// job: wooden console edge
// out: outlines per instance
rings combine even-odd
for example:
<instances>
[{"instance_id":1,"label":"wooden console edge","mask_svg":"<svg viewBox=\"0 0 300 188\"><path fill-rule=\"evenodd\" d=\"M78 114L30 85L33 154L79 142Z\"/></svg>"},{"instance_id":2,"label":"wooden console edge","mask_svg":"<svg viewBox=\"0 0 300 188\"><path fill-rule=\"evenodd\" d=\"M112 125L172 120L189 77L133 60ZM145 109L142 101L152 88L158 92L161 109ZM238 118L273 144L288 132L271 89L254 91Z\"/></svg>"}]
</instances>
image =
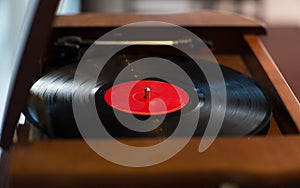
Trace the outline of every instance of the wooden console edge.
<instances>
[{"instance_id":1,"label":"wooden console edge","mask_svg":"<svg viewBox=\"0 0 300 188\"><path fill-rule=\"evenodd\" d=\"M258 36L254 35L245 35L244 37L254 54L260 62L263 69L270 80L273 84L273 85L286 108L289 112L291 117L295 124L299 132L300 130L300 105L299 101L291 89L284 77L271 57L266 49L264 45L260 40Z\"/></svg>"},{"instance_id":2,"label":"wooden console edge","mask_svg":"<svg viewBox=\"0 0 300 188\"><path fill-rule=\"evenodd\" d=\"M197 150L202 138L193 138L184 149L170 159L158 165L137 168L120 166L112 163L104 159L98 155L82 140L61 140L39 141L31 143L17 145L12 148L10 171L10 183L14 185L31 186L41 185L50 187L56 185L75 186L90 185L119 186L124 185L128 186L155 185L159 187L175 185L183 185L189 182L188 185L215 185L224 182L232 182L242 186L259 185L269 186L292 185L299 184L300 166L300 136L288 136L260 137L257 136L253 137L225 137L217 138L207 150L201 153ZM132 139L127 142L131 145L139 145L145 143L150 144L152 141L148 139Z\"/></svg>"}]
</instances>

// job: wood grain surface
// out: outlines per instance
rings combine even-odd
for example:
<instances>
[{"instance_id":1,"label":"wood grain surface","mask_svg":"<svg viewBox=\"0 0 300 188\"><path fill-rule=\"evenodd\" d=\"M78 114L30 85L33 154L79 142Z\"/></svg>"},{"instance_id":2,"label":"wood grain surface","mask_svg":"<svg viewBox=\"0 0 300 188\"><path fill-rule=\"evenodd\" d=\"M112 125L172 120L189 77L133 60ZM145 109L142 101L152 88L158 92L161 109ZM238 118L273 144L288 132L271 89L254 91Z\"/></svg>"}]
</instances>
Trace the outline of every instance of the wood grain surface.
<instances>
[{"instance_id":1,"label":"wood grain surface","mask_svg":"<svg viewBox=\"0 0 300 188\"><path fill-rule=\"evenodd\" d=\"M300 70L300 52L299 54L300 46L300 31L299 27L295 27L289 26L291 27L274 27L268 28L268 35L264 36L260 36L260 38L270 54L272 58L285 78L291 88L298 99L300 99L300 85L299 81L300 75L299 76Z\"/></svg>"},{"instance_id":2,"label":"wood grain surface","mask_svg":"<svg viewBox=\"0 0 300 188\"><path fill-rule=\"evenodd\" d=\"M203 26L208 27L212 26L214 27L218 26L227 27L255 27L257 28L262 27L262 23L252 19L240 16L234 13L213 11L197 11L195 12L186 13L168 14L146 14L124 13L120 14L106 13L85 13L76 15L66 16L57 16L54 22L54 27L116 27L135 22L142 21L161 21L170 23L182 26L195 26L199 27Z\"/></svg>"},{"instance_id":3,"label":"wood grain surface","mask_svg":"<svg viewBox=\"0 0 300 188\"><path fill-rule=\"evenodd\" d=\"M149 187L156 186L160 187L167 186L199 186L203 187L207 186L214 187L225 182L230 182L243 187L264 186L264 187L277 186L299 185L300 167L300 152L299 148L300 142L300 137L289 136L289 137L253 137L219 138L203 153L198 153L198 147L201 139L193 139L184 149L171 159L161 164L150 167L139 168L125 167L117 165L107 161L91 150L83 140L63 140L41 141L25 144L17 145L13 148L10 168L11 180L10 182L12 186L34 187L43 185L43 187L66 186L78 187L87 186L118 186L135 187L144 186ZM128 144L140 146L144 144L148 145L157 141L152 140L134 139L125 141Z\"/></svg>"},{"instance_id":4,"label":"wood grain surface","mask_svg":"<svg viewBox=\"0 0 300 188\"><path fill-rule=\"evenodd\" d=\"M268 77L271 81L278 94L285 106L289 112L290 115L298 129L298 132L300 129L300 120L299 116L300 112L300 106L299 102L297 98L286 81L282 74L262 43L257 36L253 35L246 35L245 38L253 52L260 62L260 63Z\"/></svg>"}]
</instances>

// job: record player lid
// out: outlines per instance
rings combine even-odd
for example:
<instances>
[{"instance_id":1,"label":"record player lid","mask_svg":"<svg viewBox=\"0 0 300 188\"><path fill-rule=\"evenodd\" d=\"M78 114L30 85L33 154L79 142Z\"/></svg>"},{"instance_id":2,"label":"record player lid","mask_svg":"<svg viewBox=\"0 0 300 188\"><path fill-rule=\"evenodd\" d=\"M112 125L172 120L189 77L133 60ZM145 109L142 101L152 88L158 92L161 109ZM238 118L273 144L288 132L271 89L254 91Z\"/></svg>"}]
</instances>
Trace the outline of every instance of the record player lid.
<instances>
[{"instance_id":1,"label":"record player lid","mask_svg":"<svg viewBox=\"0 0 300 188\"><path fill-rule=\"evenodd\" d=\"M31 81L34 76L41 50L45 44L47 39L47 34L49 34L56 8L58 4L58 0L45 1L39 0L34 0L22 2L16 1L6 0L0 2L0 23L5 32L1 32L0 41L0 49L2 61L0 65L1 74L0 75L0 86L1 90L0 105L0 135L1 139L0 143L1 147L7 149L11 144L14 131L16 126L21 112L25 104L29 91L31 85ZM13 8L13 13L6 11ZM2 23L1 18L5 18ZM21 2L23 6L20 5Z\"/></svg>"}]
</instances>

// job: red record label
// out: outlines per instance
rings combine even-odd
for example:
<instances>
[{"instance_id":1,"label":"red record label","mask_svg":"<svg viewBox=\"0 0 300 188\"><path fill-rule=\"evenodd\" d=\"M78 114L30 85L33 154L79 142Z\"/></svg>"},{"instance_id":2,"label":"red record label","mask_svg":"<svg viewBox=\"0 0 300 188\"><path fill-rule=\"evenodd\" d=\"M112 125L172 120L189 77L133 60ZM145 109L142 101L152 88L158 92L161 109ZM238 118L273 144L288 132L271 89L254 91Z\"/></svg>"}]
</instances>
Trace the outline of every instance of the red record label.
<instances>
[{"instance_id":1,"label":"red record label","mask_svg":"<svg viewBox=\"0 0 300 188\"><path fill-rule=\"evenodd\" d=\"M156 115L165 114L169 113L174 112L184 107L189 101L189 97L187 93L181 88L175 85L164 82L159 81L147 80L142 80L138 81L134 81L126 82L113 86L106 91L104 96L105 102L112 107L121 111L133 114L140 115Z\"/></svg>"}]
</instances>

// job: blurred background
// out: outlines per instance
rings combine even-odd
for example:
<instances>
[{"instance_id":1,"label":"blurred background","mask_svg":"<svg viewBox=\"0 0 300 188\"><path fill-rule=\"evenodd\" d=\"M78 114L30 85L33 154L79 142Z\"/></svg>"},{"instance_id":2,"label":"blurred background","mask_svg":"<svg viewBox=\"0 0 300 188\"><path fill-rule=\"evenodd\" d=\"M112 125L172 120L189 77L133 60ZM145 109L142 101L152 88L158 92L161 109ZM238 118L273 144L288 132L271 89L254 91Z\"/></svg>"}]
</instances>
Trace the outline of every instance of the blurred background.
<instances>
[{"instance_id":1,"label":"blurred background","mask_svg":"<svg viewBox=\"0 0 300 188\"><path fill-rule=\"evenodd\" d=\"M192 11L204 9L210 9L236 12L247 16L256 18L270 25L300 25L300 0L284 0L286 1L278 0L100 0L62 0L57 14L72 14L82 12L112 12L116 13L127 12L135 12L149 14L147 13L156 14L163 14Z\"/></svg>"}]
</instances>

